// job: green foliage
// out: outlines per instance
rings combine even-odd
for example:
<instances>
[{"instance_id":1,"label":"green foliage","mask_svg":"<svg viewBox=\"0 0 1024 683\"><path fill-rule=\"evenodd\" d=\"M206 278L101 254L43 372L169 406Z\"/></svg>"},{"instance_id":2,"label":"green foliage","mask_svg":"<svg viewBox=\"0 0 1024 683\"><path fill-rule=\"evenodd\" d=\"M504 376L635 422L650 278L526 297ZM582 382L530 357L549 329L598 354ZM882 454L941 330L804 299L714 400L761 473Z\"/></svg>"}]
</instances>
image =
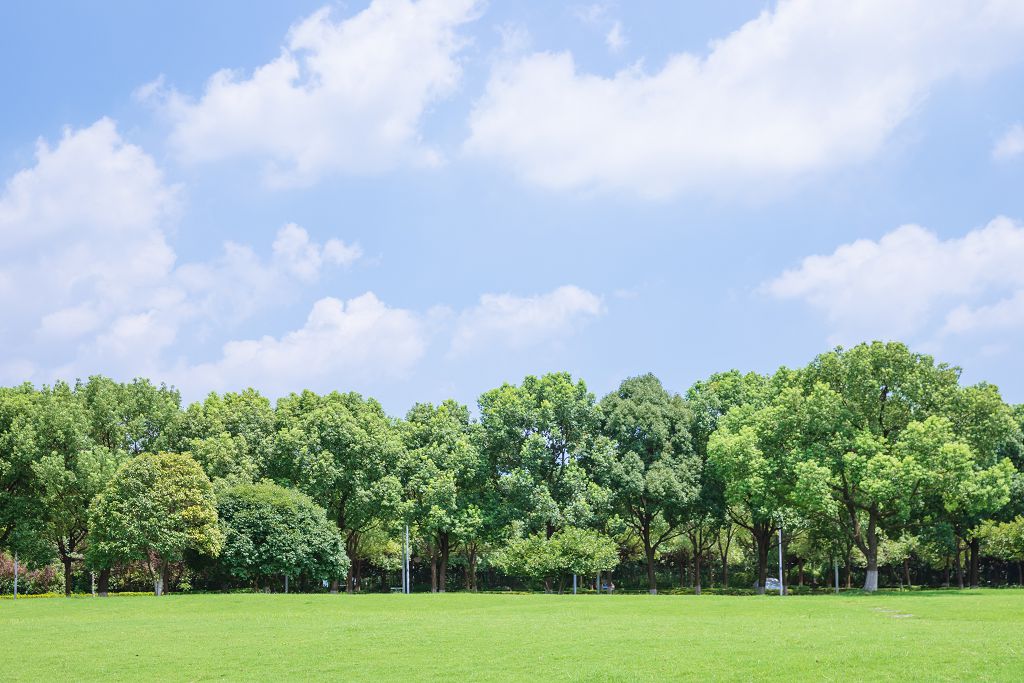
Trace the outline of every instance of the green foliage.
<instances>
[{"instance_id":1,"label":"green foliage","mask_svg":"<svg viewBox=\"0 0 1024 683\"><path fill-rule=\"evenodd\" d=\"M601 571L609 571L619 564L618 547L614 540L595 531L573 527L565 527L548 538L542 531L524 537L514 538L496 554L492 561L506 573L534 579L548 579L569 574L589 575Z\"/></svg>"},{"instance_id":2,"label":"green foliage","mask_svg":"<svg viewBox=\"0 0 1024 683\"><path fill-rule=\"evenodd\" d=\"M265 481L254 484L239 484L223 490L218 494L217 509L224 538L223 550L218 561L235 577L244 581L258 583L261 579L284 575L292 577L303 575L318 579L342 577L349 571L349 561L344 552L344 542L335 525L327 519L324 510L303 493Z\"/></svg>"},{"instance_id":3,"label":"green foliage","mask_svg":"<svg viewBox=\"0 0 1024 683\"><path fill-rule=\"evenodd\" d=\"M179 560L186 549L216 557L223 546L223 535L218 526L216 503L211 483L201 467L187 454L161 453L144 453L130 459L116 473L101 493L97 495L90 509L92 536L89 550L92 564L99 567L135 560L148 560L156 572L155 559L163 563Z\"/></svg>"}]
</instances>

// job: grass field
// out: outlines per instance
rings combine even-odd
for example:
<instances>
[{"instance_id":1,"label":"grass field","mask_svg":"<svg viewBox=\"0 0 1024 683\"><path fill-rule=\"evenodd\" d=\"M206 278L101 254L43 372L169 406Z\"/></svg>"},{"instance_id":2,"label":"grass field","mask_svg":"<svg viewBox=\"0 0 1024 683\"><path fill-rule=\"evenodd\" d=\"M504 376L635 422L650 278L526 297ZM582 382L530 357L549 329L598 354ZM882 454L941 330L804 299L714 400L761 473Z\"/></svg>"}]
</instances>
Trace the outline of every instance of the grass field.
<instances>
[{"instance_id":1,"label":"grass field","mask_svg":"<svg viewBox=\"0 0 1024 683\"><path fill-rule=\"evenodd\" d=\"M0 678L7 680L313 680L494 681L517 680L604 681L725 679L732 680L1024 680L1024 590L977 591L807 597L470 595L192 595L0 601Z\"/></svg>"}]
</instances>

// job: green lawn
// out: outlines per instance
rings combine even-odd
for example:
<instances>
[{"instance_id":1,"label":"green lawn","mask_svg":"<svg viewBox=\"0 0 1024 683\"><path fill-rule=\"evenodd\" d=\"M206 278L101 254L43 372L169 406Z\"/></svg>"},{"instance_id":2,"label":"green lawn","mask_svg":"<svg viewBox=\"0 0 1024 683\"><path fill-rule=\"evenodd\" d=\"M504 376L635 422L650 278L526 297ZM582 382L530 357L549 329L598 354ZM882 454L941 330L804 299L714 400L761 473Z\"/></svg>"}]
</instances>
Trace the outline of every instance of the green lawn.
<instances>
[{"instance_id":1,"label":"green lawn","mask_svg":"<svg viewBox=\"0 0 1024 683\"><path fill-rule=\"evenodd\" d=\"M0 601L0 678L7 680L327 680L480 681L517 680L602 681L727 679L736 680L1024 680L1024 590L980 591L806 597L471 595L192 595Z\"/></svg>"}]
</instances>

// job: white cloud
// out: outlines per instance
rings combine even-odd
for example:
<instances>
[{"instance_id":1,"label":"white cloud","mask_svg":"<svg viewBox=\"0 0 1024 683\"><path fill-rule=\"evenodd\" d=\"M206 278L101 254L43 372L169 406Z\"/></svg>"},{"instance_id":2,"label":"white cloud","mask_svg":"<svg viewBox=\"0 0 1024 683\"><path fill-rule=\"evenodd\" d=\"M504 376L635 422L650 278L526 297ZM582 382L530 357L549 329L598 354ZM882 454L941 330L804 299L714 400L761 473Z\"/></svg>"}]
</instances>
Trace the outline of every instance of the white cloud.
<instances>
[{"instance_id":1,"label":"white cloud","mask_svg":"<svg viewBox=\"0 0 1024 683\"><path fill-rule=\"evenodd\" d=\"M222 257L205 262L178 264L165 232L176 224L180 192L142 149L123 140L111 120L103 119L84 129L65 130L59 143L52 147L40 140L35 164L11 177L0 196L0 304L5 314L0 330L0 346L6 355L0 381L48 380L98 372L134 374L155 373L162 368L162 356L178 341L187 325L203 334L209 328L227 328L261 308L288 300L298 285L314 282L326 266L347 266L360 257L360 248L335 239L315 243L304 229L292 223L280 228L268 259L261 258L251 247L226 242ZM31 367L34 375L9 375Z\"/></svg>"},{"instance_id":2,"label":"white cloud","mask_svg":"<svg viewBox=\"0 0 1024 683\"><path fill-rule=\"evenodd\" d=\"M524 297L507 294L483 294L478 305L464 311L458 316L451 344L451 351L455 354L490 345L517 349L559 338L571 333L586 321L602 314L605 308L599 296L575 286L567 285L540 295Z\"/></svg>"},{"instance_id":3,"label":"white cloud","mask_svg":"<svg viewBox=\"0 0 1024 683\"><path fill-rule=\"evenodd\" d=\"M346 382L364 382L371 379L401 377L423 356L426 346L424 327L419 317L408 310L388 307L370 291L346 302L333 298L323 298L315 303L303 327L279 337L265 336L259 339L227 342L222 349L222 356L215 362L180 368L173 373L176 382L197 394L212 389L240 389L254 384L275 396L306 387L321 390L337 388L340 379Z\"/></svg>"},{"instance_id":4,"label":"white cloud","mask_svg":"<svg viewBox=\"0 0 1024 683\"><path fill-rule=\"evenodd\" d=\"M166 95L165 108L174 125L170 141L185 162L209 162L235 157L255 158L267 161L267 180L272 184L306 184L331 171L360 174L380 172L402 164L433 165L440 161L439 153L420 141L420 120L428 107L453 92L462 77L457 55L465 43L456 30L478 14L478 0L374 0L367 9L349 18L335 22L325 7L292 27L279 56L247 76L224 69L210 77L203 95L195 102L173 91ZM154 97L160 86L142 88L141 97Z\"/></svg>"},{"instance_id":5,"label":"white cloud","mask_svg":"<svg viewBox=\"0 0 1024 683\"><path fill-rule=\"evenodd\" d=\"M996 143L992 151L993 158L999 160L1008 160L1020 156L1024 153L1024 124L1019 123L1009 127Z\"/></svg>"},{"instance_id":6,"label":"white cloud","mask_svg":"<svg viewBox=\"0 0 1024 683\"><path fill-rule=\"evenodd\" d=\"M954 77L979 77L1000 66L1019 60L1024 52L1024 2L953 0L938 5L930 0L835 2L784 0L723 39L711 43L708 55L674 54L659 71L649 71L640 63L608 77L580 72L571 53L535 53L497 66L470 117L471 133L464 147L469 154L502 162L527 181L551 189L606 189L659 198L687 190L717 190L725 186L757 187L873 157L896 127L906 120L939 83Z\"/></svg>"},{"instance_id":7,"label":"white cloud","mask_svg":"<svg viewBox=\"0 0 1024 683\"><path fill-rule=\"evenodd\" d=\"M621 22L616 20L606 35L605 40L606 44L611 52L616 53L621 52L628 43L628 40L624 34Z\"/></svg>"},{"instance_id":8,"label":"white cloud","mask_svg":"<svg viewBox=\"0 0 1024 683\"><path fill-rule=\"evenodd\" d=\"M798 268L786 272L764 286L766 291L777 298L801 300L823 313L828 322L835 342L848 343L871 338L905 338L910 335L942 335L1024 325L1024 229L1024 225L1001 217L958 238L940 239L936 234L917 225L904 225L876 240L861 240L838 247L831 255L806 257Z\"/></svg>"}]
</instances>

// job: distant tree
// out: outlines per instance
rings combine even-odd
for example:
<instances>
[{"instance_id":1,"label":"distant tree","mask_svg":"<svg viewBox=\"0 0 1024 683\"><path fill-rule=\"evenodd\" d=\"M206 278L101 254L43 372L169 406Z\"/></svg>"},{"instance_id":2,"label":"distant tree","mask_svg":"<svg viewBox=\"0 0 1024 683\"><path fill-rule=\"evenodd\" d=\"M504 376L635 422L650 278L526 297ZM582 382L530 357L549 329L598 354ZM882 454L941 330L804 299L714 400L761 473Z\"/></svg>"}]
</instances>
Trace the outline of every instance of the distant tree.
<instances>
[{"instance_id":1,"label":"distant tree","mask_svg":"<svg viewBox=\"0 0 1024 683\"><path fill-rule=\"evenodd\" d=\"M491 560L506 573L543 581L550 586L553 578L564 578L566 574L589 575L612 570L619 562L618 546L614 540L596 531L566 526L549 537L542 531L526 536L514 537Z\"/></svg>"},{"instance_id":2,"label":"distant tree","mask_svg":"<svg viewBox=\"0 0 1024 683\"><path fill-rule=\"evenodd\" d=\"M959 370L936 362L930 356L912 353L904 344L875 342L819 355L804 372L804 385L807 392L807 421L803 431L805 460L798 469L805 506L817 498L825 509L828 495L845 512L855 544L866 558L865 591L875 591L878 585L878 548L883 535L898 538L928 484L921 459L930 456L919 447L935 441L927 433L943 429L938 422L925 423L928 417L947 413L958 389ZM904 439L904 433L913 422L921 425Z\"/></svg>"},{"instance_id":3,"label":"distant tree","mask_svg":"<svg viewBox=\"0 0 1024 683\"><path fill-rule=\"evenodd\" d=\"M218 495L217 509L225 544L218 560L234 578L252 583L257 589L261 581L274 577L286 576L294 578L304 575L314 579L335 579L348 573L349 561L344 551L344 540L334 523L327 519L325 511L301 492L266 481L254 484L238 484L222 490Z\"/></svg>"},{"instance_id":4,"label":"distant tree","mask_svg":"<svg viewBox=\"0 0 1024 683\"><path fill-rule=\"evenodd\" d=\"M355 393L342 394L336 392L322 396L307 391L280 399L276 412L277 429L270 472L281 483L297 487L323 507L345 537L347 554L353 568L361 558L359 546L361 535L382 525L394 524L402 508L402 484L400 478L404 449L400 431L378 402ZM355 589L353 571L350 567L345 588L350 592ZM336 593L339 584L335 581L330 589Z\"/></svg>"},{"instance_id":5,"label":"distant tree","mask_svg":"<svg viewBox=\"0 0 1024 683\"><path fill-rule=\"evenodd\" d=\"M989 555L1010 562L1016 562L1018 570L1018 584L1024 585L1024 516L1019 516L1007 522L996 522L992 520L985 520L976 531L976 537L980 539L984 552Z\"/></svg>"},{"instance_id":6,"label":"distant tree","mask_svg":"<svg viewBox=\"0 0 1024 683\"><path fill-rule=\"evenodd\" d=\"M525 521L528 531L542 530L548 538L565 525L585 526L593 519L595 498L602 498L582 465L593 449L600 424L594 398L582 380L574 382L568 373L550 373L539 378L528 375L519 386L507 384L484 393L479 399L483 446L497 494L502 501L506 525L515 520Z\"/></svg>"},{"instance_id":7,"label":"distant tree","mask_svg":"<svg viewBox=\"0 0 1024 683\"><path fill-rule=\"evenodd\" d=\"M165 453L143 453L124 463L103 490L94 500L89 512L91 530L90 547L90 562L95 566L110 566L116 562L144 561L153 576L155 595L161 595L166 587L169 563L180 560L184 551L189 550L213 556L219 555L224 539L218 525L216 502L210 481L199 465L187 454Z\"/></svg>"},{"instance_id":8,"label":"distant tree","mask_svg":"<svg viewBox=\"0 0 1024 683\"><path fill-rule=\"evenodd\" d=\"M609 441L608 447L594 453L592 469L596 480L610 491L613 508L642 542L650 593L656 594L655 557L662 545L683 533L688 511L700 495L701 462L691 447L689 429L692 417L684 399L666 391L655 376L649 374L624 380L619 388L601 400L602 431Z\"/></svg>"},{"instance_id":9,"label":"distant tree","mask_svg":"<svg viewBox=\"0 0 1024 683\"><path fill-rule=\"evenodd\" d=\"M482 531L482 516L474 490L482 485L486 478L487 471L473 435L474 427L470 420L468 408L449 399L436 407L430 404L416 404L409 412L403 425L403 434L408 456L404 459L403 478L411 505L409 514L421 533L427 536L431 554L432 591L446 591L450 551L459 540L473 542Z\"/></svg>"},{"instance_id":10,"label":"distant tree","mask_svg":"<svg viewBox=\"0 0 1024 683\"><path fill-rule=\"evenodd\" d=\"M211 480L228 479L234 482L249 482L258 480L265 473L274 443L275 415L269 400L251 387L240 393L210 394L203 401L191 404L183 414L178 432L178 449L189 452L202 466Z\"/></svg>"},{"instance_id":11,"label":"distant tree","mask_svg":"<svg viewBox=\"0 0 1024 683\"><path fill-rule=\"evenodd\" d=\"M757 560L757 593L764 593L767 577L768 555L776 533L794 514L793 488L803 426L804 398L799 387L794 385L797 375L783 368L771 379L769 388L751 402L734 407L720 420L718 428L708 442L708 467L724 487L724 498L731 520L749 532L754 542Z\"/></svg>"}]
</instances>

